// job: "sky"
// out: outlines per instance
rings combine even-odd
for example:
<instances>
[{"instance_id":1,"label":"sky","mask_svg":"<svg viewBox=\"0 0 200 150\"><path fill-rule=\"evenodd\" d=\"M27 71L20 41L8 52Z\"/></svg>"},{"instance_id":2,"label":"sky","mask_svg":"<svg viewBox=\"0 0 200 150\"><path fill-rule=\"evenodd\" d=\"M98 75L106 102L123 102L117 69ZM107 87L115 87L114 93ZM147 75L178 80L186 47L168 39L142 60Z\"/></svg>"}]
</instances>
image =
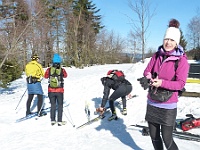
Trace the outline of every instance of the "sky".
<instances>
[{"instance_id":1,"label":"sky","mask_svg":"<svg viewBox=\"0 0 200 150\"><path fill-rule=\"evenodd\" d=\"M156 48L156 50L159 45L162 45L163 38L168 24L169 20L173 18L177 19L180 23L180 27L183 32L183 34L186 38L187 28L187 26L192 18L197 15L197 9L200 9L200 4L199 0L168 0L164 1L160 0L149 0L147 1L151 3L150 8L151 13L155 8L155 13L156 13L153 17L150 23L147 34L147 47ZM117 34L121 35L123 37L127 37L127 36L131 29L131 22L129 18L136 19L134 13L128 5L128 0L91 0L97 7L100 11L99 14L102 15L102 22L105 27L108 31L113 31ZM132 1L134 5L134 0L132 0Z\"/></svg>"},{"instance_id":2,"label":"sky","mask_svg":"<svg viewBox=\"0 0 200 150\"><path fill-rule=\"evenodd\" d=\"M147 125L147 123L144 118L145 116L147 99L146 97L147 91L144 91L136 79L141 77L144 69L149 61L147 58L144 63L139 62L135 64L120 64L100 65L83 68L85 69L69 68L65 68L69 76L64 80L65 84L64 101L64 109L63 120L68 122L63 126L50 126L50 114L48 109L47 111L47 115L36 120L33 118L17 123L16 120L24 116L26 111L26 99L27 101L26 82L24 73L21 78L12 82L8 89L4 89L0 88L0 149L11 150L95 150L148 150L154 150L149 136L142 136L141 129L129 126L134 124ZM101 83L100 78L106 75L107 71L111 69L120 69L125 72L126 78L133 84L133 88L131 95L137 94L139 96L128 101L127 102L127 116L121 115L120 110L116 109L119 119L110 122L106 119L112 114L108 113L104 119L80 129L75 128L79 126L87 121L87 117L84 110L86 102L88 104L91 112L91 119L96 117L93 112L100 105L103 94L103 87ZM200 116L200 98L182 97L178 101L177 119L184 119L186 114L193 114L195 118ZM174 138L174 139L180 150L186 150L190 149L195 150L199 150L200 142L190 141ZM48 80L44 79L41 83L44 91L44 108L48 108L50 105L47 92L48 84ZM186 83L186 90L188 91L199 92L200 84L196 84ZM37 110L36 105L37 99L35 96L30 109L34 112ZM198 128L187 131L196 134L200 134L200 128Z\"/></svg>"}]
</instances>

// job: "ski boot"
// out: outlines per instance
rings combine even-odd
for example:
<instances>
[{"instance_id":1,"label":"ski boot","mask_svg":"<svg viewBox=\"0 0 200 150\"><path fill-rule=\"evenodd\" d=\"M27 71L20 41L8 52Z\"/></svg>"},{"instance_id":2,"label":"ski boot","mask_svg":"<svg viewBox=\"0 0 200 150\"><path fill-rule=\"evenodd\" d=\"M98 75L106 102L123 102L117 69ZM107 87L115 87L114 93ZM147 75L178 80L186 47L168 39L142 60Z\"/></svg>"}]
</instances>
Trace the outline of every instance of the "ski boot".
<instances>
[{"instance_id":1,"label":"ski boot","mask_svg":"<svg viewBox=\"0 0 200 150\"><path fill-rule=\"evenodd\" d=\"M40 111L42 112L38 113L38 117L46 116L48 114L44 111Z\"/></svg>"},{"instance_id":2,"label":"ski boot","mask_svg":"<svg viewBox=\"0 0 200 150\"><path fill-rule=\"evenodd\" d=\"M122 113L121 111L122 115L127 115L127 109L125 108L123 108Z\"/></svg>"},{"instance_id":3,"label":"ski boot","mask_svg":"<svg viewBox=\"0 0 200 150\"><path fill-rule=\"evenodd\" d=\"M56 121L51 121L51 124L52 126L56 124Z\"/></svg>"},{"instance_id":4,"label":"ski boot","mask_svg":"<svg viewBox=\"0 0 200 150\"><path fill-rule=\"evenodd\" d=\"M35 113L28 111L26 111L26 112L26 116L33 114Z\"/></svg>"},{"instance_id":5,"label":"ski boot","mask_svg":"<svg viewBox=\"0 0 200 150\"><path fill-rule=\"evenodd\" d=\"M58 126L66 125L67 122L65 121L61 121L63 122L58 122Z\"/></svg>"},{"instance_id":6,"label":"ski boot","mask_svg":"<svg viewBox=\"0 0 200 150\"><path fill-rule=\"evenodd\" d=\"M62 126L63 125L62 122L58 122L58 126Z\"/></svg>"},{"instance_id":7,"label":"ski boot","mask_svg":"<svg viewBox=\"0 0 200 150\"><path fill-rule=\"evenodd\" d=\"M117 120L118 118L115 111L111 114L113 115L109 117L108 120L109 121L113 120Z\"/></svg>"}]
</instances>

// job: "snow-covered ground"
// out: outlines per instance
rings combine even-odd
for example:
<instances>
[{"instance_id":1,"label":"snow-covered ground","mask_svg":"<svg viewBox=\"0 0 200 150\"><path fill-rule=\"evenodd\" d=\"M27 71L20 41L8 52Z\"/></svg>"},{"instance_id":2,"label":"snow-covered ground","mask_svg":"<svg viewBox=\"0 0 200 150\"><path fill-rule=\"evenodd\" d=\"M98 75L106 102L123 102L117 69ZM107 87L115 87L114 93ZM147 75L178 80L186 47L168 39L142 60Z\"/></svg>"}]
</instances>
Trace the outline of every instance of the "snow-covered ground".
<instances>
[{"instance_id":1,"label":"snow-covered ground","mask_svg":"<svg viewBox=\"0 0 200 150\"><path fill-rule=\"evenodd\" d=\"M11 150L94 150L108 150L112 149L117 150L154 150L149 136L142 136L141 131L142 130L129 126L133 124L147 125L144 118L146 109L146 99L147 91L143 90L137 80L137 78L142 77L143 71L149 60L144 63L130 64L118 64L87 67L83 69L70 68L66 68L69 77L65 79L65 90L64 97L65 105L69 106L64 108L63 120L67 121L66 126L50 126L50 114L48 110L47 116L39 118L36 120L33 118L16 124L16 120L24 116L26 111L27 92L22 98L22 96L26 90L25 76L13 82L9 88L10 89L0 89L0 149ZM132 83L133 87L132 95L137 94L137 97L127 102L128 116L122 116L117 108L119 119L116 121L107 122L107 118L111 114L107 114L106 118L78 130L75 128L87 121L87 118L84 110L86 102L90 104L90 109L92 113L100 104L103 92L103 87L100 81L100 78L106 75L107 71L111 69L120 69L124 71L128 80ZM178 113L177 118L183 118L184 120L186 114L191 113L196 117L200 117L200 98L180 97L178 105ZM180 150L186 150L190 149L195 150L199 150L200 146L200 142L188 141L175 138L174 139ZM45 108L50 106L47 92L48 82L45 78L42 82L44 93ZM186 84L186 90L200 92L200 84ZM32 110L36 112L36 104L37 98L35 97L32 104ZM193 129L188 132L200 134L200 129ZM21 98L23 99L16 110L16 108ZM97 116L91 113L91 119Z\"/></svg>"}]
</instances>

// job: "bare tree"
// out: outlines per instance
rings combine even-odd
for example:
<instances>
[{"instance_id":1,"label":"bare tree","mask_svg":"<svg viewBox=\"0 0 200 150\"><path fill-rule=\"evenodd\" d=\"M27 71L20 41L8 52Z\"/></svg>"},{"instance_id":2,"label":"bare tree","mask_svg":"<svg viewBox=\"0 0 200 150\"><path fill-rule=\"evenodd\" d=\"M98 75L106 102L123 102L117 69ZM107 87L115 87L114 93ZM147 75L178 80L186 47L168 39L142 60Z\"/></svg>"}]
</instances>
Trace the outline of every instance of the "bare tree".
<instances>
[{"instance_id":1,"label":"bare tree","mask_svg":"<svg viewBox=\"0 0 200 150\"><path fill-rule=\"evenodd\" d=\"M98 36L96 44L97 48L97 55L96 60L97 58L98 62L102 64L107 63L115 63L117 61L121 62L121 57L120 57L125 46L125 42L120 36L115 34L113 31L109 32L105 31L107 30L102 30Z\"/></svg>"},{"instance_id":2,"label":"bare tree","mask_svg":"<svg viewBox=\"0 0 200 150\"><path fill-rule=\"evenodd\" d=\"M141 46L142 56L142 60L144 63L145 53L146 44L147 34L148 28L150 24L150 22L152 18L155 14L155 8L151 13L150 8L150 2L149 4L147 0L134 0L134 2L131 1L133 0L128 0L128 2L129 6L134 13L135 14L136 14L138 20L136 20L132 18L129 19L131 19L132 29L133 29L132 34L135 37L140 40Z\"/></svg>"},{"instance_id":3,"label":"bare tree","mask_svg":"<svg viewBox=\"0 0 200 150\"><path fill-rule=\"evenodd\" d=\"M82 10L80 8L80 11L75 15L72 13L69 14L67 30L67 55L71 57L70 58L72 65L78 66L80 65L79 63L80 59L79 54L80 56L80 49L78 49L78 31L81 19Z\"/></svg>"},{"instance_id":4,"label":"bare tree","mask_svg":"<svg viewBox=\"0 0 200 150\"><path fill-rule=\"evenodd\" d=\"M188 25L188 33L187 35L188 39L188 43L190 47L190 49L191 49L195 48L200 47L200 16L196 16L194 17L193 17Z\"/></svg>"},{"instance_id":5,"label":"bare tree","mask_svg":"<svg viewBox=\"0 0 200 150\"><path fill-rule=\"evenodd\" d=\"M7 39L12 38L12 39L5 41L7 42L2 42L4 46L6 49L3 60L2 61L0 65L0 69L5 62L8 57L8 56L14 54L12 53L17 51L16 50L20 47L18 46L22 44L20 43L24 40L23 37L26 33L27 34L29 28L30 30L30 27L34 19L41 13L42 9L40 10L36 13L35 12L34 16L31 16L23 28L21 27L20 26L19 21L16 27L15 21L13 21L18 14L17 13L12 16L10 17L12 18L8 18L10 22L11 19L11 23L14 23L12 31L7 32L7 34L5 34L6 30L2 30L2 34L5 35L6 40ZM19 33L18 28L19 26L20 31ZM20 2L19 0L18 2Z\"/></svg>"},{"instance_id":6,"label":"bare tree","mask_svg":"<svg viewBox=\"0 0 200 150\"><path fill-rule=\"evenodd\" d=\"M32 33L34 38L32 40L33 45L32 48L32 53L36 52L41 54L40 55L44 66L48 66L51 62L51 58L52 58L54 52L60 53L60 48L61 42L60 38L63 36L60 34L61 30L61 22L62 18L63 17L59 16L62 10L61 4L57 0L56 2L53 0L46 3L43 1L37 0L34 5L35 11L36 13L37 11L41 10L40 16L39 14L38 17L34 19L32 26Z\"/></svg>"},{"instance_id":7,"label":"bare tree","mask_svg":"<svg viewBox=\"0 0 200 150\"><path fill-rule=\"evenodd\" d=\"M128 46L131 51L132 57L131 55L131 60L132 62L136 61L134 60L137 54L140 53L141 49L142 49L141 44L142 46L141 42L140 37L139 39L140 35L138 35L132 31L130 31L129 35L127 36L129 36L128 40L127 44L128 42Z\"/></svg>"},{"instance_id":8,"label":"bare tree","mask_svg":"<svg viewBox=\"0 0 200 150\"><path fill-rule=\"evenodd\" d=\"M23 59L21 58L20 57L22 52L25 45L24 43L25 43L24 37L20 36L23 34L21 34L23 29L27 29L26 27L28 23L28 6L22 1L16 0L15 2L5 1L2 3L1 8L3 10L4 14L1 14L2 18L1 19L1 25L2 23L0 35L1 37L1 43L5 49L4 54L3 52L4 57L1 62L0 67L0 69L7 59L12 60Z\"/></svg>"}]
</instances>

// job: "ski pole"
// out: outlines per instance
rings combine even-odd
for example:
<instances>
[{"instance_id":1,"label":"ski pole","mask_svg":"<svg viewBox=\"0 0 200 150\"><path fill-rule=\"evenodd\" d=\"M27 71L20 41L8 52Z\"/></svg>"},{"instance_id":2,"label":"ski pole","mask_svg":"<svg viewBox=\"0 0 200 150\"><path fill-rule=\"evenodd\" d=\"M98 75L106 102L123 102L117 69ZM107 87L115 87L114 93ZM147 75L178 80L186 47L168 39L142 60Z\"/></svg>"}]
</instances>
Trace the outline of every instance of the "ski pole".
<instances>
[{"instance_id":1,"label":"ski pole","mask_svg":"<svg viewBox=\"0 0 200 150\"><path fill-rule=\"evenodd\" d=\"M69 122L70 122L73 127L75 127L74 123L73 122L72 118L69 112L69 111L68 107L67 109L70 119L68 118L64 110L63 111L65 115L65 116Z\"/></svg>"},{"instance_id":2,"label":"ski pole","mask_svg":"<svg viewBox=\"0 0 200 150\"><path fill-rule=\"evenodd\" d=\"M21 102L23 97L24 97L25 94L27 90L27 87L26 89L18 103L18 104L15 109L16 110Z\"/></svg>"},{"instance_id":3,"label":"ski pole","mask_svg":"<svg viewBox=\"0 0 200 150\"><path fill-rule=\"evenodd\" d=\"M65 116L69 122L70 122L73 127L75 127L74 123L73 123L72 119L70 120L67 116L64 110L63 111ZM70 116L70 118L71 118L71 117Z\"/></svg>"},{"instance_id":4,"label":"ski pole","mask_svg":"<svg viewBox=\"0 0 200 150\"><path fill-rule=\"evenodd\" d=\"M39 120L38 119L40 116L40 114L43 108L45 103L44 104L44 100L42 104L42 105L35 119L35 120Z\"/></svg>"},{"instance_id":5,"label":"ski pole","mask_svg":"<svg viewBox=\"0 0 200 150\"><path fill-rule=\"evenodd\" d=\"M71 120L74 125L73 120L69 111L68 107L67 106L67 110Z\"/></svg>"}]
</instances>

